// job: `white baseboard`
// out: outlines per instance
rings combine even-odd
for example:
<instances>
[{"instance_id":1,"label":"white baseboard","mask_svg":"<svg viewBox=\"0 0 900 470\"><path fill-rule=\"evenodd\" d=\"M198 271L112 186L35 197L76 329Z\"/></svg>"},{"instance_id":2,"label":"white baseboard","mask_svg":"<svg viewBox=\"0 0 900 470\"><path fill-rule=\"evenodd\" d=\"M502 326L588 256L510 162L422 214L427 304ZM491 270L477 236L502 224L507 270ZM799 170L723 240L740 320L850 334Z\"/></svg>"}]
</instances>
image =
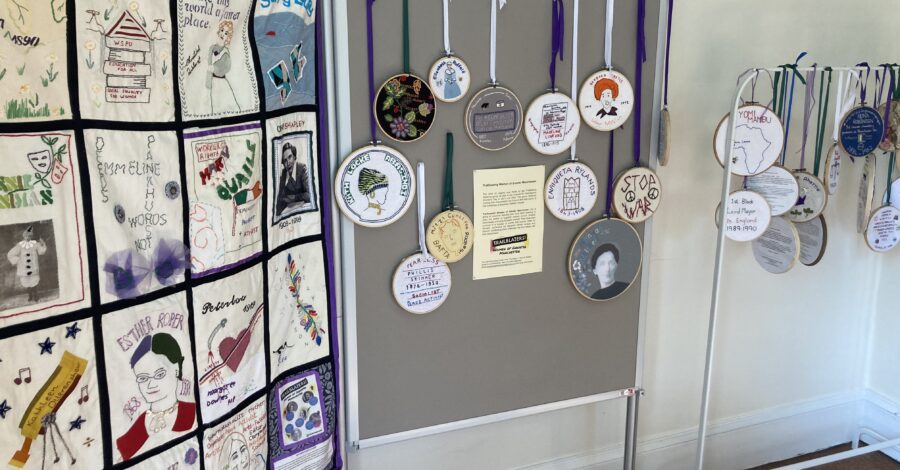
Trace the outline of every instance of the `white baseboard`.
<instances>
[{"instance_id":1,"label":"white baseboard","mask_svg":"<svg viewBox=\"0 0 900 470\"><path fill-rule=\"evenodd\" d=\"M869 406L868 393L849 392L771 408L720 420L710 424L707 435L705 467L718 470L743 469L804 454L850 441ZM668 470L690 469L694 468L697 439L697 427L640 438L635 464L639 470L663 469ZM617 470L622 468L622 444L614 445L579 454L567 456L523 467L528 470ZM900 435L900 414L893 414L889 410L900 413L900 405L893 404L893 409L887 401L873 416L880 416L884 422L891 422L898 432L886 434L891 437Z\"/></svg>"},{"instance_id":2,"label":"white baseboard","mask_svg":"<svg viewBox=\"0 0 900 470\"><path fill-rule=\"evenodd\" d=\"M869 428L881 436L875 436L863 434L860 439L868 444L874 444L884 439L891 439L900 437L900 405L889 398L871 389L867 389L862 395L865 402L865 408L860 423L861 428ZM900 449L894 448L882 451L895 460L900 461Z\"/></svg>"}]
</instances>

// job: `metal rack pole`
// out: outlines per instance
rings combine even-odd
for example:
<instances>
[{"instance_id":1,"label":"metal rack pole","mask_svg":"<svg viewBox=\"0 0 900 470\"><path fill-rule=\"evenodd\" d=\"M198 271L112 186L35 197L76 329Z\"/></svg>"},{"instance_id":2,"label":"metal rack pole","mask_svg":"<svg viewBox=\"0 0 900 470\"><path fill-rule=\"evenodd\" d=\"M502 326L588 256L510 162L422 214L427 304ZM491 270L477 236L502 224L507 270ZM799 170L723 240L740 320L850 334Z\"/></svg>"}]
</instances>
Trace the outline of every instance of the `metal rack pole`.
<instances>
[{"instance_id":1,"label":"metal rack pole","mask_svg":"<svg viewBox=\"0 0 900 470\"><path fill-rule=\"evenodd\" d=\"M736 123L734 117L741 103L741 97L745 88L752 80L756 72L779 72L780 68L749 69L744 79L739 81L734 96L725 142L726 144L720 201L722 209L718 217L718 225L717 242L710 307L703 389L702 394L696 458L696 470L703 470L705 444L708 428L709 404L713 363L715 354L715 338L719 309L719 303L725 244L724 221L726 210L726 200L731 190L731 171L733 155L733 139ZM832 67L832 71L849 71L854 74L865 69L861 67ZM824 72L823 68L798 67L797 72L806 72L814 70Z\"/></svg>"}]
</instances>

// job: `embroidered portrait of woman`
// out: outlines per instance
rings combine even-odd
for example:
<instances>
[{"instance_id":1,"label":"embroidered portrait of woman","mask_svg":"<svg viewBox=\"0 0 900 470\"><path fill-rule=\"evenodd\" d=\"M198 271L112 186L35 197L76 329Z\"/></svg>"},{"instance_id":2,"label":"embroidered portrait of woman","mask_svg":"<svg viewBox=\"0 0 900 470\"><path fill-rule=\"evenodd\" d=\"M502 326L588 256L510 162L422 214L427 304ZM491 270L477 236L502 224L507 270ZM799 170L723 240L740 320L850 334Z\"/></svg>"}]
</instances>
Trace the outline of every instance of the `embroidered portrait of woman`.
<instances>
[{"instance_id":1,"label":"embroidered portrait of woman","mask_svg":"<svg viewBox=\"0 0 900 470\"><path fill-rule=\"evenodd\" d=\"M596 114L597 119L601 119L607 116L617 116L618 109L615 105L619 94L619 86L615 81L607 78L604 78L597 81L594 86L594 98L599 101L602 107Z\"/></svg>"},{"instance_id":2,"label":"embroidered portrait of woman","mask_svg":"<svg viewBox=\"0 0 900 470\"><path fill-rule=\"evenodd\" d=\"M232 67L232 60L230 48L234 33L234 26L232 21L226 20L219 23L216 34L218 40L209 48L208 59L208 70L206 84L210 97L210 113L219 113L227 111L240 111L240 107L233 87L227 76Z\"/></svg>"},{"instance_id":3,"label":"embroidered portrait of woman","mask_svg":"<svg viewBox=\"0 0 900 470\"><path fill-rule=\"evenodd\" d=\"M149 408L136 418L127 432L116 440L116 446L123 460L128 460L141 451L148 440L158 435L166 433L183 433L193 429L196 416L196 403L178 400L179 390L183 375L184 357L181 348L173 336L167 333L157 333L144 337L135 349L130 360L130 365L134 374L134 380L142 398Z\"/></svg>"}]
</instances>

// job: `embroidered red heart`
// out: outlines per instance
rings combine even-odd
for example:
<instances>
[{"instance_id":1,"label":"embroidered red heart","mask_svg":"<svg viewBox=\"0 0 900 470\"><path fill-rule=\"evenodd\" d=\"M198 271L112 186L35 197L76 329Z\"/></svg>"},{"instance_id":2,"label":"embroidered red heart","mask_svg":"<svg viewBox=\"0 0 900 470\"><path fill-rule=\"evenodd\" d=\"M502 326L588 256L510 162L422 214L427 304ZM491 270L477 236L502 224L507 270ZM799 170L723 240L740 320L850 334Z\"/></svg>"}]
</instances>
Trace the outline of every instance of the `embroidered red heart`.
<instances>
[{"instance_id":1,"label":"embroidered red heart","mask_svg":"<svg viewBox=\"0 0 900 470\"><path fill-rule=\"evenodd\" d=\"M243 329L238 334L237 339L230 337L224 338L219 344L218 348L219 354L227 366L232 372L236 372L242 360L250 341L250 333L247 329Z\"/></svg>"}]
</instances>

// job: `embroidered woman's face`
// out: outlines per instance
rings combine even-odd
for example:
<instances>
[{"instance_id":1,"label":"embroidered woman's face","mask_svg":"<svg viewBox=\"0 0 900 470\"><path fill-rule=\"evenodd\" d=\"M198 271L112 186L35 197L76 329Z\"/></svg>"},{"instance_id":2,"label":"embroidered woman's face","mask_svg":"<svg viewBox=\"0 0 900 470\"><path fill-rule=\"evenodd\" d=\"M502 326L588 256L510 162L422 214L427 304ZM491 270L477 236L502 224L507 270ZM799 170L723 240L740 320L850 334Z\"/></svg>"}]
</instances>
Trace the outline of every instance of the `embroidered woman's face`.
<instances>
[{"instance_id":1,"label":"embroidered woman's face","mask_svg":"<svg viewBox=\"0 0 900 470\"><path fill-rule=\"evenodd\" d=\"M217 35L222 45L226 45L230 44L232 37L232 33L231 28L227 23L223 23L218 26Z\"/></svg>"},{"instance_id":2,"label":"embroidered woman's face","mask_svg":"<svg viewBox=\"0 0 900 470\"><path fill-rule=\"evenodd\" d=\"M176 395L178 383L177 372L177 365L169 361L165 356L149 352L135 363L133 370L138 387L142 396L147 403L151 404L165 400Z\"/></svg>"},{"instance_id":3,"label":"embroidered woman's face","mask_svg":"<svg viewBox=\"0 0 900 470\"><path fill-rule=\"evenodd\" d=\"M612 251L606 251L598 257L593 270L594 274L597 276L599 281L604 285L612 284L614 282L615 274L617 267L617 263Z\"/></svg>"},{"instance_id":4,"label":"embroidered woman's face","mask_svg":"<svg viewBox=\"0 0 900 470\"><path fill-rule=\"evenodd\" d=\"M288 150L284 152L284 160L283 162L284 168L293 168L293 166L296 161L296 157L293 151Z\"/></svg>"},{"instance_id":5,"label":"embroidered woman's face","mask_svg":"<svg viewBox=\"0 0 900 470\"><path fill-rule=\"evenodd\" d=\"M604 110L608 112L614 104L614 100L612 94L612 90L608 89L604 89L601 94L600 100Z\"/></svg>"},{"instance_id":6,"label":"embroidered woman's face","mask_svg":"<svg viewBox=\"0 0 900 470\"><path fill-rule=\"evenodd\" d=\"M230 440L229 458L230 463L228 468L237 470L250 469L250 454L246 445L238 439L234 439Z\"/></svg>"}]
</instances>

